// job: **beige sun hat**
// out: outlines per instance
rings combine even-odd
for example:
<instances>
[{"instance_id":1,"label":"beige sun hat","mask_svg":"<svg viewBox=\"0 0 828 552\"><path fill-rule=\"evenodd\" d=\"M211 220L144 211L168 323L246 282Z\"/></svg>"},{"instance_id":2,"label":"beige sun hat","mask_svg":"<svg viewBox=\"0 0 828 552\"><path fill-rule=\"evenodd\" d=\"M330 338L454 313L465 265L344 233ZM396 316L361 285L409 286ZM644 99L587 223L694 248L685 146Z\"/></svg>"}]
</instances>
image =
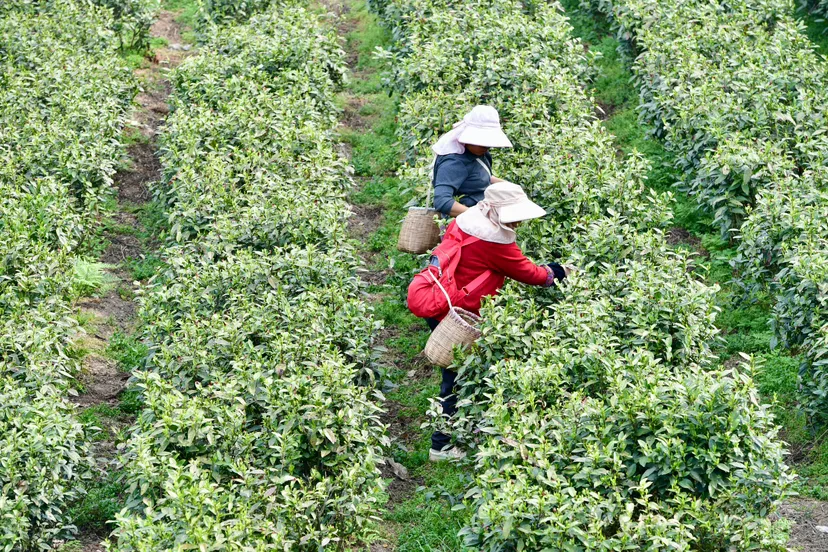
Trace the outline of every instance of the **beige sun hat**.
<instances>
[{"instance_id":1,"label":"beige sun hat","mask_svg":"<svg viewBox=\"0 0 828 552\"><path fill-rule=\"evenodd\" d=\"M504 148L513 147L511 142L502 130L498 112L493 106L478 105L465 115L462 121L455 124L452 130L444 134L432 148L437 155L462 154L465 150L465 144L473 145L491 148Z\"/></svg>"},{"instance_id":2,"label":"beige sun hat","mask_svg":"<svg viewBox=\"0 0 828 552\"><path fill-rule=\"evenodd\" d=\"M545 215L546 211L538 205L531 201L519 185L506 181L491 184L485 191L483 200L457 217L457 225L466 233L486 241L505 244L514 242L517 237L514 231L505 224L538 218Z\"/></svg>"},{"instance_id":3,"label":"beige sun hat","mask_svg":"<svg viewBox=\"0 0 828 552\"><path fill-rule=\"evenodd\" d=\"M484 193L484 201L493 207L497 208L501 223L509 223L539 218L545 215L546 211L538 205L531 201L519 185L507 181L503 181L489 186Z\"/></svg>"}]
</instances>

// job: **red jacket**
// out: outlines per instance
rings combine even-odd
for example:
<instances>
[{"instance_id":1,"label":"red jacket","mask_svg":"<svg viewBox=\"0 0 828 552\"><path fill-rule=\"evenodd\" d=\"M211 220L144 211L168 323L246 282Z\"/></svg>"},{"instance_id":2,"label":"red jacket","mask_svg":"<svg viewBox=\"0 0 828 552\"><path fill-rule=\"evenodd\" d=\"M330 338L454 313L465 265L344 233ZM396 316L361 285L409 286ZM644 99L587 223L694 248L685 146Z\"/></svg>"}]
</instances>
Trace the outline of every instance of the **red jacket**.
<instances>
[{"instance_id":1,"label":"red jacket","mask_svg":"<svg viewBox=\"0 0 828 552\"><path fill-rule=\"evenodd\" d=\"M470 309L477 313L482 296L496 295L504 283L506 277L531 285L546 285L548 273L544 267L536 265L524 255L516 243L502 244L480 240L463 247L462 255L454 275L458 287L462 287L470 283L487 270L491 270L494 274L481 285L475 293L478 297L473 298L469 296L469 302L478 305L477 309ZM447 231L459 233L464 238L470 236L456 226L456 222L452 222Z\"/></svg>"}]
</instances>

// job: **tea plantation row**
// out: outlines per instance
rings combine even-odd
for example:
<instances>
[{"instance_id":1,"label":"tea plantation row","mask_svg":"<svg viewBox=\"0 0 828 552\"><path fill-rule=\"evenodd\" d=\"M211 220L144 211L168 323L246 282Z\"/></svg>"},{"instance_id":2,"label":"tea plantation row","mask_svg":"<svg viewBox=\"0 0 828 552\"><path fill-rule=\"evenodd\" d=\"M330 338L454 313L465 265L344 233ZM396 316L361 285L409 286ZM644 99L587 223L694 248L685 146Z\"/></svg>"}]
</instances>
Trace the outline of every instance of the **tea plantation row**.
<instances>
[{"instance_id":1,"label":"tea plantation row","mask_svg":"<svg viewBox=\"0 0 828 552\"><path fill-rule=\"evenodd\" d=\"M370 517L377 511L383 485L378 469L386 439L373 386L357 384L372 378L374 320L360 297L356 257L348 241L346 192L352 184L349 170L336 148L334 95L347 70L337 37L325 20L297 2L278 3L254 16L213 1L200 32L208 41L172 74L171 112L160 139L164 177L154 193L167 209L172 236L162 255L170 267L153 277L141 300L142 336L151 349L144 368L134 375L146 403L123 453L130 499L116 522L114 550L154 552L160 550L339 550L365 536Z\"/></svg>"},{"instance_id":2,"label":"tea plantation row","mask_svg":"<svg viewBox=\"0 0 828 552\"><path fill-rule=\"evenodd\" d=\"M80 367L72 343L80 330L71 315L71 302L78 294L71 281L76 257L88 250L90 238L111 194L112 178L123 151L119 140L126 112L137 90L130 73L118 59L117 21L110 11L86 2L71 0L40 2L13 0L0 3L0 236L0 431L0 550L40 550L73 529L66 509L84 494L84 482L94 464L86 433L67 398Z\"/></svg>"},{"instance_id":3,"label":"tea plantation row","mask_svg":"<svg viewBox=\"0 0 828 552\"><path fill-rule=\"evenodd\" d=\"M765 286L776 298L773 323L779 340L788 347L801 347L806 356L806 406L812 414L824 419L828 401L828 262L828 138L825 133L828 116L827 72L824 60L817 55L794 16L795 6L786 0L721 2L666 2L647 0L595 0L591 5L610 17L636 57L633 67L642 96L642 117L680 158L687 190L714 213L723 230L740 238L738 266L747 285Z\"/></svg>"},{"instance_id":4,"label":"tea plantation row","mask_svg":"<svg viewBox=\"0 0 828 552\"><path fill-rule=\"evenodd\" d=\"M390 0L373 4L393 30L396 43L385 55L395 66L387 81L402 93L399 135L411 161L402 174L414 185L423 185L432 156L427 147L477 102L496 106L515 149L497 151L494 174L522 184L550 215L519 230L523 247L536 261L565 260L583 269L560 288L549 290L511 284L483 309L483 337L469 352L456 358L461 384L460 411L452 429L474 453L474 479L464 505L472 510L463 534L467 548L477 550L784 550L785 532L768 519L791 482L771 415L759 402L748 364L724 369L710 352L716 338L714 292L694 276L691 259L667 246L662 229L669 221L668 196L655 195L645 184L646 162L638 156L619 161L613 141L594 116L595 106L580 84L591 72L590 60L557 3L496 0L457 3L446 0Z\"/></svg>"}]
</instances>

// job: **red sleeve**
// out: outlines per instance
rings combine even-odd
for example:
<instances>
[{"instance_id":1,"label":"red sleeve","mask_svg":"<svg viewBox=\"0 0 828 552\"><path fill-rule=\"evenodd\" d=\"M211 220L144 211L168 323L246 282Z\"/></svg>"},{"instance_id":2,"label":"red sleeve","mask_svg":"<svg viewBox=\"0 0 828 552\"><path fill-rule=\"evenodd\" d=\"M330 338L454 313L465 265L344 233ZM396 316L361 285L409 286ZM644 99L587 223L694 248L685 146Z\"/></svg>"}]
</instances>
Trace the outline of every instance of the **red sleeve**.
<instances>
[{"instance_id":1,"label":"red sleeve","mask_svg":"<svg viewBox=\"0 0 828 552\"><path fill-rule=\"evenodd\" d=\"M521 251L515 242L508 244L487 244L492 246L491 253L486 260L492 270L503 274L507 277L525 284L534 285L545 285L548 273L546 269L533 263Z\"/></svg>"}]
</instances>

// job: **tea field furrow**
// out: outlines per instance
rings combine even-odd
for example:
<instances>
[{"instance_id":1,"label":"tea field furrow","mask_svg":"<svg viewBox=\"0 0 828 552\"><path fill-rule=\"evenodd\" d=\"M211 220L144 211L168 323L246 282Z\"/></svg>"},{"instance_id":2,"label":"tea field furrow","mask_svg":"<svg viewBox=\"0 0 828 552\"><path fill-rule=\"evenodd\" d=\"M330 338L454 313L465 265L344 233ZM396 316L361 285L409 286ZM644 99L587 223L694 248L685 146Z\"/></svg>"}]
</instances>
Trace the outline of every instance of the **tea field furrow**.
<instances>
[{"instance_id":1,"label":"tea field furrow","mask_svg":"<svg viewBox=\"0 0 828 552\"><path fill-rule=\"evenodd\" d=\"M377 404L383 399L371 386L375 372L374 333L377 326L362 299L356 271L359 263L348 237L346 193L352 185L350 169L338 153L335 132L338 111L333 101L345 73L343 51L327 20L299 2L246 4L214 3L199 14L200 51L172 73L171 112L160 139L164 177L154 193L165 204L171 235L162 255L167 267L152 279L140 303L144 342L150 347L145 369L134 374L145 404L124 453L130 497L113 535L113 550L176 550L181 545L227 550L275 549L294 550L343 549L367 537L383 488L378 466L387 440Z\"/></svg>"},{"instance_id":2,"label":"tea field furrow","mask_svg":"<svg viewBox=\"0 0 828 552\"><path fill-rule=\"evenodd\" d=\"M713 216L723 232L737 240L740 255L733 261L745 286L756 295L767 293L774 297L772 323L776 342L804 354L802 403L813 423L825 422L827 380L824 368L828 347L828 254L828 207L826 119L826 66L803 31L803 24L794 18L795 6L784 0L768 3L633 2L596 0L589 5L610 18L635 60L632 65L641 94L641 117L678 157L683 176L681 184Z\"/></svg>"},{"instance_id":3,"label":"tea field furrow","mask_svg":"<svg viewBox=\"0 0 828 552\"><path fill-rule=\"evenodd\" d=\"M72 304L87 291L84 276L112 196L112 178L123 155L122 131L128 109L137 90L132 75L119 56L123 24L129 17L119 18L98 3L67 0L37 3L13 0L0 4L0 232L0 400L3 404L0 419L0 551L44 550L76 532L70 510L83 497L97 461L92 457L90 429L80 422L70 396L78 394L81 352L76 342L81 332Z\"/></svg>"}]
</instances>

